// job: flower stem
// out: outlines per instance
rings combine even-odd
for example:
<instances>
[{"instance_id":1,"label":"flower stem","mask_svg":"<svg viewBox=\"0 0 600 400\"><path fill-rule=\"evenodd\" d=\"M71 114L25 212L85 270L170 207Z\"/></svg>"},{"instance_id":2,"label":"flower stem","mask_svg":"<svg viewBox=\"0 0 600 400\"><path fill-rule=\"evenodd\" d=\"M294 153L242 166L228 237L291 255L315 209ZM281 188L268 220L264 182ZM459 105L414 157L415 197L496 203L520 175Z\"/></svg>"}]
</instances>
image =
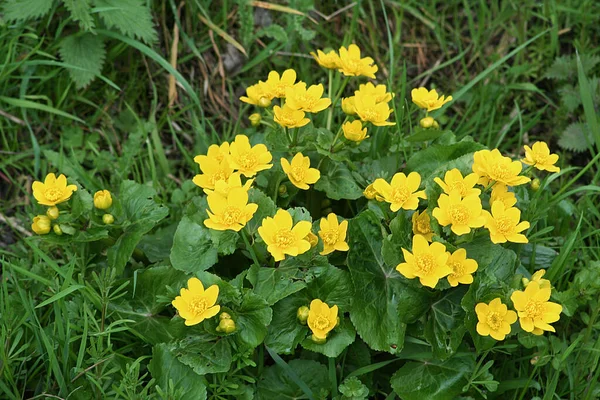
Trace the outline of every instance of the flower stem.
<instances>
[{"instance_id":1,"label":"flower stem","mask_svg":"<svg viewBox=\"0 0 600 400\"><path fill-rule=\"evenodd\" d=\"M328 83L328 97L330 100L333 94L333 70L331 69L329 70ZM328 113L326 127L329 131L330 128L333 114L333 106L330 106Z\"/></svg>"},{"instance_id":2,"label":"flower stem","mask_svg":"<svg viewBox=\"0 0 600 400\"><path fill-rule=\"evenodd\" d=\"M245 226L240 232L245 244L247 251L250 253L254 263L258 266L260 266L260 264L258 261L256 254L252 245L250 244L246 230Z\"/></svg>"},{"instance_id":3,"label":"flower stem","mask_svg":"<svg viewBox=\"0 0 600 400\"><path fill-rule=\"evenodd\" d=\"M330 107L330 113L329 115L331 116L335 107L341 96L350 78L351 77L345 77L345 78L332 103ZM331 127L331 118L328 118L327 129L329 130Z\"/></svg>"}]
</instances>

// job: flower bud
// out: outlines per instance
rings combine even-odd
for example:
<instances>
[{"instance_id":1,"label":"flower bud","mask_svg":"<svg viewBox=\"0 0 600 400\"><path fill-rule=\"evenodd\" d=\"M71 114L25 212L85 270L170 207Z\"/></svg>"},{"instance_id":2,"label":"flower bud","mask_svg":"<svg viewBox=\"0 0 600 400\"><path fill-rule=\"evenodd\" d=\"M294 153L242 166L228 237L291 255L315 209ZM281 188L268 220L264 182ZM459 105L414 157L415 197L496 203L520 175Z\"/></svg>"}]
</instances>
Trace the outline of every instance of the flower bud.
<instances>
[{"instance_id":1,"label":"flower bud","mask_svg":"<svg viewBox=\"0 0 600 400\"><path fill-rule=\"evenodd\" d=\"M314 335L315 334L311 335L311 339L314 343L318 344L322 344L326 343L326 338L320 339L314 336Z\"/></svg>"},{"instance_id":2,"label":"flower bud","mask_svg":"<svg viewBox=\"0 0 600 400\"><path fill-rule=\"evenodd\" d=\"M309 313L309 307L305 306L302 306L298 308L297 313L297 318L301 324L306 325Z\"/></svg>"},{"instance_id":3,"label":"flower bud","mask_svg":"<svg viewBox=\"0 0 600 400\"><path fill-rule=\"evenodd\" d=\"M355 100L354 96L353 96L346 98L342 98L341 105L342 110L345 114L350 115L354 115L356 114L355 103L354 105Z\"/></svg>"},{"instance_id":4,"label":"flower bud","mask_svg":"<svg viewBox=\"0 0 600 400\"><path fill-rule=\"evenodd\" d=\"M223 312L219 315L219 319L222 320L227 319L231 319L231 315L225 312Z\"/></svg>"},{"instance_id":5,"label":"flower bud","mask_svg":"<svg viewBox=\"0 0 600 400\"><path fill-rule=\"evenodd\" d=\"M114 218L112 214L104 214L102 218L103 223L107 225L113 224L114 222Z\"/></svg>"},{"instance_id":6,"label":"flower bud","mask_svg":"<svg viewBox=\"0 0 600 400\"><path fill-rule=\"evenodd\" d=\"M305 238L310 244L312 249L314 247L318 244L318 238L313 232L309 232Z\"/></svg>"},{"instance_id":7,"label":"flower bud","mask_svg":"<svg viewBox=\"0 0 600 400\"><path fill-rule=\"evenodd\" d=\"M47 216L52 220L56 220L59 216L60 213L58 208L55 206L51 206L53 207L49 207L46 213Z\"/></svg>"},{"instance_id":8,"label":"flower bud","mask_svg":"<svg viewBox=\"0 0 600 400\"><path fill-rule=\"evenodd\" d=\"M259 125L261 121L261 115L258 113L254 113L249 116L249 120L250 120L252 126L256 126L255 127Z\"/></svg>"},{"instance_id":9,"label":"flower bud","mask_svg":"<svg viewBox=\"0 0 600 400\"><path fill-rule=\"evenodd\" d=\"M110 192L107 190L100 190L102 191L97 191L94 195L94 206L99 209L104 210L105 210L111 207L112 203L112 198Z\"/></svg>"},{"instance_id":10,"label":"flower bud","mask_svg":"<svg viewBox=\"0 0 600 400\"><path fill-rule=\"evenodd\" d=\"M261 97L258 102L258 106L264 108L266 108L270 106L271 104L271 100L266 97Z\"/></svg>"},{"instance_id":11,"label":"flower bud","mask_svg":"<svg viewBox=\"0 0 600 400\"><path fill-rule=\"evenodd\" d=\"M536 365L539 361L539 356L535 356L533 357L532 357L530 361L531 365Z\"/></svg>"},{"instance_id":12,"label":"flower bud","mask_svg":"<svg viewBox=\"0 0 600 400\"><path fill-rule=\"evenodd\" d=\"M34 216L33 222L31 228L36 234L40 235L44 235L49 233L51 228L51 221L49 217L45 215L39 215L35 217Z\"/></svg>"},{"instance_id":13,"label":"flower bud","mask_svg":"<svg viewBox=\"0 0 600 400\"><path fill-rule=\"evenodd\" d=\"M279 196L280 195L285 195L287 192L287 186L283 184L281 184L278 189Z\"/></svg>"},{"instance_id":14,"label":"flower bud","mask_svg":"<svg viewBox=\"0 0 600 400\"><path fill-rule=\"evenodd\" d=\"M236 325L232 318L228 318L230 319L221 319L219 324L217 328L216 329L217 332L221 332L225 334L229 334L234 332L236 329Z\"/></svg>"},{"instance_id":15,"label":"flower bud","mask_svg":"<svg viewBox=\"0 0 600 400\"><path fill-rule=\"evenodd\" d=\"M531 187L533 191L538 191L540 187L541 183L539 179L536 178L531 181Z\"/></svg>"},{"instance_id":16,"label":"flower bud","mask_svg":"<svg viewBox=\"0 0 600 400\"><path fill-rule=\"evenodd\" d=\"M425 117L420 120L420 126L425 129L430 128L434 125L435 120L431 117Z\"/></svg>"},{"instance_id":17,"label":"flower bud","mask_svg":"<svg viewBox=\"0 0 600 400\"><path fill-rule=\"evenodd\" d=\"M440 127L437 121L434 120L433 123L432 127L435 129L439 129Z\"/></svg>"},{"instance_id":18,"label":"flower bud","mask_svg":"<svg viewBox=\"0 0 600 400\"><path fill-rule=\"evenodd\" d=\"M372 182L371 184L368 185L363 192L363 194L368 200L375 199L377 192L373 186Z\"/></svg>"},{"instance_id":19,"label":"flower bud","mask_svg":"<svg viewBox=\"0 0 600 400\"><path fill-rule=\"evenodd\" d=\"M63 232L61 228L58 224L54 224L53 226L53 230L55 234L60 236L61 234L62 236Z\"/></svg>"}]
</instances>

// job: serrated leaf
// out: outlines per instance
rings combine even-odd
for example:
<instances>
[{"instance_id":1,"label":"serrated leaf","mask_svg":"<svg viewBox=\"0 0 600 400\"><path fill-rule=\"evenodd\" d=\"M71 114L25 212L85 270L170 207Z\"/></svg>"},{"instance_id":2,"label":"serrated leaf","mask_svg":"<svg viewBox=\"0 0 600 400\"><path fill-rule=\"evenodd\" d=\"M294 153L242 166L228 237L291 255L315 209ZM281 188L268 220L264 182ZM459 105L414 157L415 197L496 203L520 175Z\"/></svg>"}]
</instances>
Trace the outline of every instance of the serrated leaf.
<instances>
[{"instance_id":1,"label":"serrated leaf","mask_svg":"<svg viewBox=\"0 0 600 400\"><path fill-rule=\"evenodd\" d=\"M563 131L558 141L558 145L563 149L578 152L587 151L593 141L591 131L588 129L586 124L577 122L570 125Z\"/></svg>"},{"instance_id":2,"label":"serrated leaf","mask_svg":"<svg viewBox=\"0 0 600 400\"><path fill-rule=\"evenodd\" d=\"M546 72L545 77L550 79L561 80L567 80L571 78L575 75L576 71L576 66L574 60L571 56L561 56L563 57L556 58L550 68Z\"/></svg>"},{"instance_id":3,"label":"serrated leaf","mask_svg":"<svg viewBox=\"0 0 600 400\"><path fill-rule=\"evenodd\" d=\"M6 0L2 8L4 20L13 21L22 21L41 17L48 13L53 4L54 0Z\"/></svg>"},{"instance_id":4,"label":"serrated leaf","mask_svg":"<svg viewBox=\"0 0 600 400\"><path fill-rule=\"evenodd\" d=\"M279 42L284 43L288 41L288 36L286 32L282 26L276 24L272 24L264 28L263 28L257 32L257 36L260 37L266 36L274 39Z\"/></svg>"},{"instance_id":5,"label":"serrated leaf","mask_svg":"<svg viewBox=\"0 0 600 400\"><path fill-rule=\"evenodd\" d=\"M70 75L77 87L81 89L89 85L96 76L101 74L102 69L104 62L106 53L102 37L88 33L78 34L69 36L62 40L60 44L59 50L62 60L75 68L68 68Z\"/></svg>"},{"instance_id":6,"label":"serrated leaf","mask_svg":"<svg viewBox=\"0 0 600 400\"><path fill-rule=\"evenodd\" d=\"M116 28L124 34L133 38L138 38L147 43L151 43L157 40L157 35L153 25L152 15L149 7L145 5L146 2L142 0L130 0L126 1L118 0L94 0L99 15L109 28Z\"/></svg>"},{"instance_id":7,"label":"serrated leaf","mask_svg":"<svg viewBox=\"0 0 600 400\"><path fill-rule=\"evenodd\" d=\"M569 84L566 84L557 91L559 92L562 105L570 112L572 112L576 109L581 105L581 99L579 89Z\"/></svg>"},{"instance_id":8,"label":"serrated leaf","mask_svg":"<svg viewBox=\"0 0 600 400\"><path fill-rule=\"evenodd\" d=\"M94 29L95 25L94 20L91 14L91 4L90 0L62 0L64 5L69 11L73 20L78 21L80 26L83 30L90 31Z\"/></svg>"}]
</instances>

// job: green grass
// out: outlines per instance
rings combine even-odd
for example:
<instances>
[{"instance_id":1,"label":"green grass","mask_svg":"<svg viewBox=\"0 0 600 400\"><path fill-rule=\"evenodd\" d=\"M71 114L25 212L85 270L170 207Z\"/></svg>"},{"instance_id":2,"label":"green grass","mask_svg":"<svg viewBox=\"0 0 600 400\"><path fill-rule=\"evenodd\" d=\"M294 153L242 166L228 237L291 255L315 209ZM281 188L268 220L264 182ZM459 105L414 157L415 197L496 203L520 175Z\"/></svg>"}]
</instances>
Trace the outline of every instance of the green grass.
<instances>
[{"instance_id":1,"label":"green grass","mask_svg":"<svg viewBox=\"0 0 600 400\"><path fill-rule=\"evenodd\" d=\"M542 188L530 198L525 219L539 219L532 240L530 266L545 266L570 315L562 316L556 334L543 339L512 340L480 356L470 383L475 394L483 392L494 399L592 399L600 397L600 322L599 318L600 268L599 154L600 136L592 80L599 68L585 73L580 62L574 72L583 103L574 114L562 112L559 85L543 76L558 55L598 55L600 5L594 0L498 1L360 1L328 20L321 17L335 13L346 3L320 2L313 13L310 1L290 1L284 5L307 12L311 19L276 10L267 11L240 1L222 1L220 8L205 0L187 1L179 18L174 17L177 1L149 1L159 39L151 45L98 25L96 32L106 40L106 61L101 74L85 89L77 89L58 53L61 38L77 28L62 5L41 19L17 23L0 19L0 246L0 397L9 399L32 398L151 398L176 399L178 387L156 388L148 369L153 347L143 342L135 328L138 316L121 311L121 300L135 293L137 273L149 263L145 255L135 259L128 274L119 273L96 254L94 246L52 246L28 237L34 209L30 183L57 169L92 191L106 187L117 188L125 178L154 186L159 201L170 208L169 217L158 225L165 235L171 235L193 193L189 181L197 171L194 156L205 152L208 146L251 128L247 118L253 110L237 100L247 86L293 64L300 77L326 85L327 74L307 55L309 51L356 43L379 64L378 80L393 90L397 126L391 130L394 141L409 136L418 122L416 108L410 104L409 90L420 85L435 87L456 99L436 118L459 139L467 136L512 156L537 139L548 141L553 151L564 127L571 122L587 122L594 136L585 153L560 152L562 173L542 180ZM350 375L364 378L378 390L376 398L395 398L388 379L406 359L418 359L418 354L394 356L373 352L367 366L342 374L353 353L329 367L330 384L334 386ZM289 372L291 381L300 380L287 363L294 357L280 357L263 348L253 357L256 367L240 365L235 370L214 375L208 384L209 398L243 398L229 385L259 379L265 360ZM256 24L266 16L282 26L288 40L277 41L278 34ZM168 77L171 72L178 79L178 102L168 108ZM177 68L169 63L174 24L180 28ZM226 38L244 47L247 57L231 50ZM489 390L488 368L497 384L495 392ZM387 143L373 140L377 155ZM353 211L350 205L335 204L338 208ZM209 24L221 30L209 35ZM210 23L201 23L199 13Z\"/></svg>"}]
</instances>

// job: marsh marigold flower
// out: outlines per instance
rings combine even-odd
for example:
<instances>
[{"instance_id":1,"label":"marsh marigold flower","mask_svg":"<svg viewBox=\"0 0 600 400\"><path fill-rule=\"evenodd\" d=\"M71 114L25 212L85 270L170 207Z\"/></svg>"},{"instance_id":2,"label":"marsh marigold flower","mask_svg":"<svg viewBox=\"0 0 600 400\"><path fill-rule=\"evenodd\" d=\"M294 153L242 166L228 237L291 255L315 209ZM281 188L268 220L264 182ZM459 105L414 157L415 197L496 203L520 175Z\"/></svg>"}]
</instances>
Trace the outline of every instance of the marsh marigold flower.
<instances>
[{"instance_id":1,"label":"marsh marigold flower","mask_svg":"<svg viewBox=\"0 0 600 400\"><path fill-rule=\"evenodd\" d=\"M393 93L387 92L386 86L382 84L375 86L372 82L367 82L367 83L359 85L359 90L355 91L355 95L360 97L367 96L371 96L375 97L376 103L387 102L391 101L393 97Z\"/></svg>"},{"instance_id":2,"label":"marsh marigold flower","mask_svg":"<svg viewBox=\"0 0 600 400\"><path fill-rule=\"evenodd\" d=\"M213 190L205 188L204 191L207 194L211 194L215 192L222 196L226 197L231 189L236 188L242 188L247 191L249 190L251 186L255 179L249 179L242 185L240 173L236 172L231 174L227 180L220 180L216 181Z\"/></svg>"},{"instance_id":3,"label":"marsh marigold flower","mask_svg":"<svg viewBox=\"0 0 600 400\"><path fill-rule=\"evenodd\" d=\"M286 69L281 76L276 71L272 71L268 74L268 78L265 83L268 91L275 97L280 98L285 98L287 88L292 88L295 84L297 76L296 72L292 69Z\"/></svg>"},{"instance_id":4,"label":"marsh marigold flower","mask_svg":"<svg viewBox=\"0 0 600 400\"><path fill-rule=\"evenodd\" d=\"M475 308L476 313L479 321L476 327L478 334L482 336L490 336L496 340L504 340L506 336L511 332L511 326L517 319L517 315L515 311L509 310L506 305L502 303L500 298L494 298L489 304L483 303L478 303Z\"/></svg>"},{"instance_id":5,"label":"marsh marigold flower","mask_svg":"<svg viewBox=\"0 0 600 400\"><path fill-rule=\"evenodd\" d=\"M478 269L478 265L475 260L467 258L467 253L465 249L459 248L449 256L447 263L453 272L447 276L447 280L452 287L456 287L459 284L470 284L473 282L473 278L472 274Z\"/></svg>"},{"instance_id":6,"label":"marsh marigold flower","mask_svg":"<svg viewBox=\"0 0 600 400\"><path fill-rule=\"evenodd\" d=\"M339 55L333 50L326 53L318 49L316 55L314 52L310 52L310 54L318 63L321 66L328 69L337 69L339 66Z\"/></svg>"},{"instance_id":7,"label":"marsh marigold flower","mask_svg":"<svg viewBox=\"0 0 600 400\"><path fill-rule=\"evenodd\" d=\"M210 145L207 151L207 155L198 155L194 157L194 162L198 163L202 169L203 163L210 161L208 160L216 161L219 163L229 157L230 151L230 142L224 142L219 145L215 144Z\"/></svg>"},{"instance_id":8,"label":"marsh marigold flower","mask_svg":"<svg viewBox=\"0 0 600 400\"><path fill-rule=\"evenodd\" d=\"M370 200L375 199L378 197L378 194L374 187L374 184L372 183L368 185L363 192L363 194L366 198Z\"/></svg>"},{"instance_id":9,"label":"marsh marigold flower","mask_svg":"<svg viewBox=\"0 0 600 400\"><path fill-rule=\"evenodd\" d=\"M418 206L419 198L426 199L425 190L418 191L421 181L420 175L416 172L412 172L407 176L402 172L394 174L390 184L380 177L372 184L376 191L386 202L390 203L390 207L391 211L396 212L401 208L407 210L416 210Z\"/></svg>"},{"instance_id":10,"label":"marsh marigold flower","mask_svg":"<svg viewBox=\"0 0 600 400\"><path fill-rule=\"evenodd\" d=\"M528 243L527 238L521 232L529 228L530 224L526 221L520 221L521 211L514 207L506 207L502 201L495 201L491 207L491 213L487 211L483 211L486 219L485 226L489 231L492 243L504 243L508 241L516 243Z\"/></svg>"},{"instance_id":11,"label":"marsh marigold flower","mask_svg":"<svg viewBox=\"0 0 600 400\"><path fill-rule=\"evenodd\" d=\"M48 173L43 183L39 181L34 181L32 185L33 195L40 205L53 206L69 200L74 192L78 189L76 185L67 185L67 180L66 176L62 174L56 177L54 173Z\"/></svg>"},{"instance_id":12,"label":"marsh marigold flower","mask_svg":"<svg viewBox=\"0 0 600 400\"><path fill-rule=\"evenodd\" d=\"M342 126L343 133L345 138L351 141L360 142L365 139L368 138L367 133L367 127L363 128L362 122L360 120L356 120L351 122L349 121L345 122Z\"/></svg>"},{"instance_id":13,"label":"marsh marigold flower","mask_svg":"<svg viewBox=\"0 0 600 400\"><path fill-rule=\"evenodd\" d=\"M201 281L197 278L193 277L188 280L187 284L188 288L182 288L179 295L172 301L172 305L176 308L179 314L185 321L185 326L192 326L197 324L206 319L211 318L218 314L220 310L220 306L216 304L220 288L216 285L212 285L205 290Z\"/></svg>"},{"instance_id":14,"label":"marsh marigold flower","mask_svg":"<svg viewBox=\"0 0 600 400\"><path fill-rule=\"evenodd\" d=\"M322 240L324 245L324 250L319 254L324 255L329 254L336 250L341 251L348 251L349 247L346 241L346 237L348 225L348 221L344 220L339 224L337 217L334 213L329 213L327 217L320 220L320 230L318 233Z\"/></svg>"},{"instance_id":15,"label":"marsh marigold flower","mask_svg":"<svg viewBox=\"0 0 600 400\"><path fill-rule=\"evenodd\" d=\"M310 221L300 221L294 226L291 214L285 210L279 209L274 217L267 217L263 219L262 224L258 229L258 233L265 243L270 254L274 257L275 261L280 261L284 259L285 255L296 256L304 253L309 250L311 246L309 242L306 238L312 227Z\"/></svg>"},{"instance_id":16,"label":"marsh marigold flower","mask_svg":"<svg viewBox=\"0 0 600 400\"><path fill-rule=\"evenodd\" d=\"M204 221L204 225L210 229L219 230L229 230L238 231L242 229L258 209L258 205L253 203L248 203L248 194L246 189L242 188L231 188L226 197L215 192L207 196L208 206L207 213L209 218Z\"/></svg>"},{"instance_id":17,"label":"marsh marigold flower","mask_svg":"<svg viewBox=\"0 0 600 400\"><path fill-rule=\"evenodd\" d=\"M268 107L271 105L271 101L274 96L269 87L265 82L260 81L254 85L250 86L246 88L246 95L239 98L243 102L261 107Z\"/></svg>"},{"instance_id":18,"label":"marsh marigold flower","mask_svg":"<svg viewBox=\"0 0 600 400\"><path fill-rule=\"evenodd\" d=\"M452 96L445 97L438 95L437 91L433 89L429 91L424 87L419 87L411 91L412 102L420 108L426 109L429 112L441 108L443 105L452 100Z\"/></svg>"},{"instance_id":19,"label":"marsh marigold flower","mask_svg":"<svg viewBox=\"0 0 600 400\"><path fill-rule=\"evenodd\" d=\"M432 238L434 233L431 228L430 218L426 210L420 213L417 210L412 216L412 229L414 235L422 235L428 242L432 242Z\"/></svg>"},{"instance_id":20,"label":"marsh marigold flower","mask_svg":"<svg viewBox=\"0 0 600 400\"><path fill-rule=\"evenodd\" d=\"M463 177L460 171L456 168L452 169L445 173L443 182L439 177L434 177L434 181L443 189L444 193L449 194L454 190L458 191L461 197L466 197L470 195L474 195L479 196L481 192L480 189L474 188L479 178L477 174L473 173Z\"/></svg>"},{"instance_id":21,"label":"marsh marigold flower","mask_svg":"<svg viewBox=\"0 0 600 400\"><path fill-rule=\"evenodd\" d=\"M544 331L548 331L555 332L555 330L550 324L559 320L562 309L562 305L548 301L550 300L551 290L550 286L541 287L538 282L532 281L527 286L524 291L516 291L511 295L511 299L518 314L521 327L524 331L532 333L536 335L542 335Z\"/></svg>"},{"instance_id":22,"label":"marsh marigold flower","mask_svg":"<svg viewBox=\"0 0 600 400\"><path fill-rule=\"evenodd\" d=\"M409 279L419 278L421 285L433 288L437 285L438 281L453 272L451 268L447 265L449 255L446 251L446 247L441 243L435 242L430 245L422 235L415 235L413 238L412 253L402 247L405 262L398 265L395 269L404 276Z\"/></svg>"},{"instance_id":23,"label":"marsh marigold flower","mask_svg":"<svg viewBox=\"0 0 600 400\"><path fill-rule=\"evenodd\" d=\"M342 110L345 114L350 115L356 115L355 100L355 96L351 96L346 98L342 98L341 105Z\"/></svg>"},{"instance_id":24,"label":"marsh marigold flower","mask_svg":"<svg viewBox=\"0 0 600 400\"><path fill-rule=\"evenodd\" d=\"M33 222L31 226L32 231L39 235L44 235L49 233L51 229L51 220L48 216L44 215L39 215L33 218Z\"/></svg>"},{"instance_id":25,"label":"marsh marigold flower","mask_svg":"<svg viewBox=\"0 0 600 400\"><path fill-rule=\"evenodd\" d=\"M454 190L448 195L442 193L438 199L438 207L434 208L432 214L441 226L451 225L451 230L457 235L462 235L470 233L471 228L478 228L483 226L485 222L485 214L482 213L482 206L481 201L478 195L471 194L461 199L459 190Z\"/></svg>"},{"instance_id":26,"label":"marsh marigold flower","mask_svg":"<svg viewBox=\"0 0 600 400\"><path fill-rule=\"evenodd\" d=\"M97 191L94 195L93 201L94 205L97 209L105 210L111 207L112 203L112 198L111 193L107 190L99 190L101 191Z\"/></svg>"},{"instance_id":27,"label":"marsh marigold flower","mask_svg":"<svg viewBox=\"0 0 600 400\"><path fill-rule=\"evenodd\" d=\"M364 76L375 79L375 74L378 70L377 65L374 65L374 60L370 57L361 58L361 52L358 46L352 43L348 48L342 46L339 50L339 71L348 76Z\"/></svg>"},{"instance_id":28,"label":"marsh marigold flower","mask_svg":"<svg viewBox=\"0 0 600 400\"><path fill-rule=\"evenodd\" d=\"M370 122L376 126L392 126L396 124L393 122L387 121L393 111L386 102L378 103L377 104L375 96L360 96L354 95L355 100L354 103L356 112L357 114L363 122Z\"/></svg>"},{"instance_id":29,"label":"marsh marigold flower","mask_svg":"<svg viewBox=\"0 0 600 400\"><path fill-rule=\"evenodd\" d=\"M338 308L336 304L330 307L319 299L315 299L311 301L308 314L307 323L314 336L317 340L325 340L331 330L333 330L338 323Z\"/></svg>"},{"instance_id":30,"label":"marsh marigold flower","mask_svg":"<svg viewBox=\"0 0 600 400\"><path fill-rule=\"evenodd\" d=\"M522 166L521 162L512 160L508 157L503 156L497 148L493 150L481 150L474 153L474 162L472 168L474 173L478 174L480 178L478 183L487 186L492 182L500 183L509 186L516 186L530 182L530 178L518 175L522 172Z\"/></svg>"},{"instance_id":31,"label":"marsh marigold flower","mask_svg":"<svg viewBox=\"0 0 600 400\"><path fill-rule=\"evenodd\" d=\"M299 110L312 113L317 113L324 110L331 105L331 100L328 98L322 98L324 91L323 84L313 85L307 88L305 84L292 86L286 89L286 105L295 110Z\"/></svg>"},{"instance_id":32,"label":"marsh marigold flower","mask_svg":"<svg viewBox=\"0 0 600 400\"><path fill-rule=\"evenodd\" d=\"M501 201L505 206L507 208L514 206L517 202L516 196L513 192L509 191L507 186L502 184L497 184L493 186L490 198L490 205L497 201Z\"/></svg>"},{"instance_id":33,"label":"marsh marigold flower","mask_svg":"<svg viewBox=\"0 0 600 400\"><path fill-rule=\"evenodd\" d=\"M215 189L216 182L221 181L227 181L234 171L234 168L231 167L228 160L224 159L220 162L213 158L208 158L199 163L202 174L194 175L192 182L203 189ZM194 160L197 162L198 157Z\"/></svg>"},{"instance_id":34,"label":"marsh marigold flower","mask_svg":"<svg viewBox=\"0 0 600 400\"><path fill-rule=\"evenodd\" d=\"M250 177L254 176L260 171L268 169L273 165L268 163L272 160L272 155L264 144L258 144L254 146L251 146L248 138L246 135L237 135L234 141L230 145L230 154L229 161L232 167L237 170L246 177Z\"/></svg>"},{"instance_id":35,"label":"marsh marigold flower","mask_svg":"<svg viewBox=\"0 0 600 400\"><path fill-rule=\"evenodd\" d=\"M274 121L283 127L288 128L293 128L300 127L304 126L310 122L311 119L305 118L305 113L300 110L295 110L291 108L286 104L282 107L276 106L275 105L273 109L274 113Z\"/></svg>"},{"instance_id":36,"label":"marsh marigold flower","mask_svg":"<svg viewBox=\"0 0 600 400\"><path fill-rule=\"evenodd\" d=\"M320 171L315 168L310 168L310 158L298 152L292 159L291 164L286 158L281 158L281 165L283 170L287 175L292 184L300 189L307 190L309 189L309 184L314 184L320 179Z\"/></svg>"},{"instance_id":37,"label":"marsh marigold flower","mask_svg":"<svg viewBox=\"0 0 600 400\"><path fill-rule=\"evenodd\" d=\"M547 288L551 288L551 284L549 280L545 279L541 279L547 271L545 269L541 269L537 271L532 275L531 279L526 278L522 278L522 282L524 286L525 287L526 287L532 282L537 282L540 288L543 289Z\"/></svg>"},{"instance_id":38,"label":"marsh marigold flower","mask_svg":"<svg viewBox=\"0 0 600 400\"><path fill-rule=\"evenodd\" d=\"M524 164L531 165L540 170L545 170L551 172L559 172L560 168L554 165L558 161L559 157L557 154L551 154L548 146L545 142L537 141L531 148L526 145L524 146L525 152L525 158L521 160Z\"/></svg>"}]
</instances>

